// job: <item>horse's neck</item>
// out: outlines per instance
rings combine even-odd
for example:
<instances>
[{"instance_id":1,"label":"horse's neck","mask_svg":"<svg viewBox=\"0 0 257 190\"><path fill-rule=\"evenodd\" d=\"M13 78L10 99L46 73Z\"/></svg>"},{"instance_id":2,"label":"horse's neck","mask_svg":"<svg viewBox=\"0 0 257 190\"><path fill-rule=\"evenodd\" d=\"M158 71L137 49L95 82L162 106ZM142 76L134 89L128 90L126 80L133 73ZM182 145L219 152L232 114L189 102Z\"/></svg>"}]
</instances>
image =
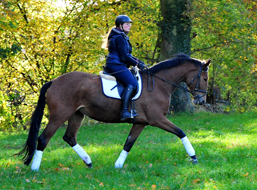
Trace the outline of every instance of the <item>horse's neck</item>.
<instances>
[{"instance_id":1,"label":"horse's neck","mask_svg":"<svg viewBox=\"0 0 257 190\"><path fill-rule=\"evenodd\" d=\"M185 80L186 72L181 69L177 68L179 67L173 67L175 68L168 69L164 71L159 72L158 75L161 79L162 78L167 81L173 84L179 85L179 84Z\"/></svg>"},{"instance_id":2,"label":"horse's neck","mask_svg":"<svg viewBox=\"0 0 257 190\"><path fill-rule=\"evenodd\" d=\"M170 68L172 69L169 69L161 71L155 75L157 76L162 79L163 79L161 83L160 81L160 84L163 88L165 92L166 95L167 93L167 96L171 96L171 95L174 91L176 89L176 85L179 85L185 78L185 73L180 69L174 68Z\"/></svg>"},{"instance_id":3,"label":"horse's neck","mask_svg":"<svg viewBox=\"0 0 257 190\"><path fill-rule=\"evenodd\" d=\"M159 77L164 79L166 81L162 83L164 84L163 85L171 94L175 90L177 85L180 85L181 82L186 82L186 80L190 72L197 70L197 68L194 64L190 63L183 63L185 64L161 71L158 74Z\"/></svg>"}]
</instances>

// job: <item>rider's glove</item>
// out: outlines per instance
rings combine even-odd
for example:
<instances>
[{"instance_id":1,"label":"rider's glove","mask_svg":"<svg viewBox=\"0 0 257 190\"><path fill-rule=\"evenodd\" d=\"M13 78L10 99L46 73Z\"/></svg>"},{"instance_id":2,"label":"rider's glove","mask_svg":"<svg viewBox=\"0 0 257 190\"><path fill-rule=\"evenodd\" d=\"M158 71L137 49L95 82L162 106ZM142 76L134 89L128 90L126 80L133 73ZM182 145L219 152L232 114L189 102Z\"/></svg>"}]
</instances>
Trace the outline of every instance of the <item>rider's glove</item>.
<instances>
[{"instance_id":1,"label":"rider's glove","mask_svg":"<svg viewBox=\"0 0 257 190\"><path fill-rule=\"evenodd\" d=\"M144 70L145 68L146 67L144 62L139 60L139 62L137 66L140 70Z\"/></svg>"}]
</instances>

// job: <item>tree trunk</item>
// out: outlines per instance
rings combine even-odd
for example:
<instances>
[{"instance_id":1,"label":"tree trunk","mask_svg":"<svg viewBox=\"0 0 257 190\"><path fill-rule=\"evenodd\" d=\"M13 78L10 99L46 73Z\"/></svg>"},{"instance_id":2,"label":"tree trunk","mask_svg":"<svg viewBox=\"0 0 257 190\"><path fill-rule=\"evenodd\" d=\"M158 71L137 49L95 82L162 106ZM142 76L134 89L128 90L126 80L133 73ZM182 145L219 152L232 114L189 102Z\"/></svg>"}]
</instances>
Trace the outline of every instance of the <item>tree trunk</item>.
<instances>
[{"instance_id":1,"label":"tree trunk","mask_svg":"<svg viewBox=\"0 0 257 190\"><path fill-rule=\"evenodd\" d=\"M160 50L159 62L160 61L170 58L174 55L178 53L184 53L190 56L191 52L190 50L191 46L190 45L191 21L187 14L189 10L190 5L188 0L160 0L161 4L161 15L163 18L159 25L161 28L161 32L158 39ZM190 96L188 93L181 89L176 89L171 98L170 111L176 112L185 111L193 111L194 109ZM185 82L179 85L186 86Z\"/></svg>"}]
</instances>

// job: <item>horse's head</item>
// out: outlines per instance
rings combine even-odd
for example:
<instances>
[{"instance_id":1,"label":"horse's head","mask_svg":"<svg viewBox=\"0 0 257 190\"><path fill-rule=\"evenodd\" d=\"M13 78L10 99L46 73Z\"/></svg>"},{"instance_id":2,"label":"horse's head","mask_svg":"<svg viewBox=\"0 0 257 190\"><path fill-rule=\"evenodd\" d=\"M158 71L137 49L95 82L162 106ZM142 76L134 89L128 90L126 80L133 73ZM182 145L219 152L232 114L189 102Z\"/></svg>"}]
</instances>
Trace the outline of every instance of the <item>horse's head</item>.
<instances>
[{"instance_id":1,"label":"horse's head","mask_svg":"<svg viewBox=\"0 0 257 190\"><path fill-rule=\"evenodd\" d=\"M206 103L206 99L208 84L208 69L211 61L209 58L205 63L200 66L198 71L194 72L188 77L187 82L187 83L194 98L193 103L197 105L202 105Z\"/></svg>"}]
</instances>

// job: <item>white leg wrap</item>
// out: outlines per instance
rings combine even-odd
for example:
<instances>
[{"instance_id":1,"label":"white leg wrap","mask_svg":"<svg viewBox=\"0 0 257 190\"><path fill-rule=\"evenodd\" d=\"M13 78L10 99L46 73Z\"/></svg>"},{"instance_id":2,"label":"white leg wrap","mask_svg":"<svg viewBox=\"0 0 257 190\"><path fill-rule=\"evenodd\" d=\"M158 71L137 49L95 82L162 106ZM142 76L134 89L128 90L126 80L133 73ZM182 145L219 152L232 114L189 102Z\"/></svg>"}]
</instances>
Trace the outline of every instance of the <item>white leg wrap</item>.
<instances>
[{"instance_id":1,"label":"white leg wrap","mask_svg":"<svg viewBox=\"0 0 257 190\"><path fill-rule=\"evenodd\" d=\"M75 149L74 150L86 164L91 164L92 162L90 157L89 156L79 144L77 144L71 148Z\"/></svg>"},{"instance_id":2,"label":"white leg wrap","mask_svg":"<svg viewBox=\"0 0 257 190\"><path fill-rule=\"evenodd\" d=\"M31 170L36 171L38 171L39 170L42 158L43 151L37 150L36 151L34 155L33 161L31 166Z\"/></svg>"},{"instance_id":3,"label":"white leg wrap","mask_svg":"<svg viewBox=\"0 0 257 190\"><path fill-rule=\"evenodd\" d=\"M182 142L187 152L190 157L195 155L195 151L187 137L186 135L185 137L181 139Z\"/></svg>"},{"instance_id":4,"label":"white leg wrap","mask_svg":"<svg viewBox=\"0 0 257 190\"><path fill-rule=\"evenodd\" d=\"M115 163L115 168L122 168L128 154L128 152L124 150L121 151L123 152L121 152L119 157Z\"/></svg>"}]
</instances>

